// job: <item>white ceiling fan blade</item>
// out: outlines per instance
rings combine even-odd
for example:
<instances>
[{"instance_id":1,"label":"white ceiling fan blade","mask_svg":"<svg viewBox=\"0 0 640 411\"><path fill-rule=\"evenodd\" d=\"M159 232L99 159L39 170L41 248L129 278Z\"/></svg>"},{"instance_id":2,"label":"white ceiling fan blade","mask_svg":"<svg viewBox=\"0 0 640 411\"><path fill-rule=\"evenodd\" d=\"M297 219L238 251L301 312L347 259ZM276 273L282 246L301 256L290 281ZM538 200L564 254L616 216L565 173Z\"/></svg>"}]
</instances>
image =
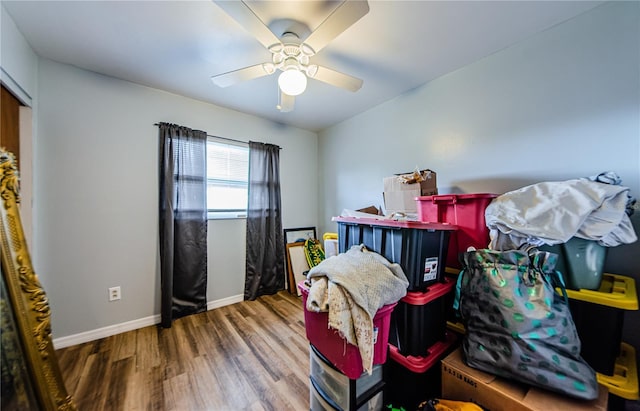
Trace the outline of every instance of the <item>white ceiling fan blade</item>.
<instances>
[{"instance_id":1,"label":"white ceiling fan blade","mask_svg":"<svg viewBox=\"0 0 640 411\"><path fill-rule=\"evenodd\" d=\"M271 74L265 70L264 63L255 65L232 71L218 75L212 76L211 79L213 83L220 87L227 87L242 82L265 76Z\"/></svg>"},{"instance_id":2,"label":"white ceiling fan blade","mask_svg":"<svg viewBox=\"0 0 640 411\"><path fill-rule=\"evenodd\" d=\"M277 107L281 112L289 112L293 110L295 102L295 97L286 94L280 90L279 91L279 99Z\"/></svg>"},{"instance_id":3,"label":"white ceiling fan blade","mask_svg":"<svg viewBox=\"0 0 640 411\"><path fill-rule=\"evenodd\" d=\"M346 89L353 92L358 91L361 87L363 83L363 80L322 66L318 66L316 74L312 78L340 88Z\"/></svg>"},{"instance_id":4,"label":"white ceiling fan blade","mask_svg":"<svg viewBox=\"0 0 640 411\"><path fill-rule=\"evenodd\" d=\"M249 7L244 1L232 0L213 0L219 6L231 17L237 22L247 31L253 35L259 42L267 48L277 43L281 43L279 39Z\"/></svg>"},{"instance_id":5,"label":"white ceiling fan blade","mask_svg":"<svg viewBox=\"0 0 640 411\"><path fill-rule=\"evenodd\" d=\"M347 0L338 6L318 27L314 32L313 31L303 43L309 46L316 54L331 41L352 25L369 12L369 3L365 0Z\"/></svg>"}]
</instances>

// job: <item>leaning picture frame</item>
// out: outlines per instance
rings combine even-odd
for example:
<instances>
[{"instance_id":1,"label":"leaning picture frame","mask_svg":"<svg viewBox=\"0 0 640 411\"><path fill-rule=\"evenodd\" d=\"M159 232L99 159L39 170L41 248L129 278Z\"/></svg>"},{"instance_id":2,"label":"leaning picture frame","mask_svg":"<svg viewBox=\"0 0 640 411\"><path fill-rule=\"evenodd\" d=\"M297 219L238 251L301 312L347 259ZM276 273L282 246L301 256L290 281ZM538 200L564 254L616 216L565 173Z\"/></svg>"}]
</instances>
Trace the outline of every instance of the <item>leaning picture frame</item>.
<instances>
[{"instance_id":1,"label":"leaning picture frame","mask_svg":"<svg viewBox=\"0 0 640 411\"><path fill-rule=\"evenodd\" d=\"M75 410L76 406L71 396L67 393L51 338L51 313L46 293L33 269L22 225L19 208L19 180L15 157L4 149L0 149L0 231L2 286L0 302L2 317L2 359L11 362L3 365L2 380L2 404L14 409L64 410Z\"/></svg>"},{"instance_id":2,"label":"leaning picture frame","mask_svg":"<svg viewBox=\"0 0 640 411\"><path fill-rule=\"evenodd\" d=\"M304 227L300 228L294 228L284 229L284 234L285 244L297 242L303 242L309 239L317 239L315 227Z\"/></svg>"},{"instance_id":3,"label":"leaning picture frame","mask_svg":"<svg viewBox=\"0 0 640 411\"><path fill-rule=\"evenodd\" d=\"M300 242L294 242L286 245L286 253L288 277L289 291L292 294L299 296L301 295L301 291L297 288L297 284L306 278L306 272L310 269L304 252L305 241Z\"/></svg>"}]
</instances>

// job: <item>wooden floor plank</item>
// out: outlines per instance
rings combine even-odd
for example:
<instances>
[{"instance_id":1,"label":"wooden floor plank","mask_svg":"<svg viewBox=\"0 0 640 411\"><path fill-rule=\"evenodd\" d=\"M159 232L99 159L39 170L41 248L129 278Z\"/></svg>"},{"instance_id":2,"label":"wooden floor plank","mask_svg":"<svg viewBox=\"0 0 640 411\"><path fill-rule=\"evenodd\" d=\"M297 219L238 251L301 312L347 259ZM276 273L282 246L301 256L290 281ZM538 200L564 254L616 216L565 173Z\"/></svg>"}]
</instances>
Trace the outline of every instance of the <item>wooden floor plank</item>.
<instances>
[{"instance_id":1,"label":"wooden floor plank","mask_svg":"<svg viewBox=\"0 0 640 411\"><path fill-rule=\"evenodd\" d=\"M309 378L307 373L302 380L295 375L288 376L275 384L276 389L281 397L286 398L291 404L290 410L302 410L309 409ZM304 393L301 397L300 393Z\"/></svg>"},{"instance_id":2,"label":"wooden floor plank","mask_svg":"<svg viewBox=\"0 0 640 411\"><path fill-rule=\"evenodd\" d=\"M204 407L208 410L220 410L227 407L226 401L221 400L225 397L227 389L216 377L213 369L215 366L207 356L200 356L191 363L188 374L191 387L196 394L200 396Z\"/></svg>"},{"instance_id":3,"label":"wooden floor plank","mask_svg":"<svg viewBox=\"0 0 640 411\"><path fill-rule=\"evenodd\" d=\"M57 354L67 389L72 395L80 410L118 410L129 411L164 410L197 411L206 410L225 411L248 410L303 410L309 408L309 347L305 332L301 299L284 291L272 296L263 296L254 301L247 301L178 319L168 330L153 326L58 350Z\"/></svg>"},{"instance_id":4,"label":"wooden floor plank","mask_svg":"<svg viewBox=\"0 0 640 411\"><path fill-rule=\"evenodd\" d=\"M264 376L264 372L262 366L252 354L246 354L235 359L235 364L241 371L243 377L252 388L256 394L261 404L265 410L273 411L286 410L292 409L287 398L281 397L275 389L276 381Z\"/></svg>"},{"instance_id":5,"label":"wooden floor plank","mask_svg":"<svg viewBox=\"0 0 640 411\"><path fill-rule=\"evenodd\" d=\"M159 366L147 371L144 379L147 390L147 394L149 399L146 405L146 409L149 411L164 409L165 399L162 383L164 375L161 370L161 366ZM144 404L146 396L139 399L140 403ZM131 396L135 394L130 391Z\"/></svg>"},{"instance_id":6,"label":"wooden floor plank","mask_svg":"<svg viewBox=\"0 0 640 411\"><path fill-rule=\"evenodd\" d=\"M61 350L57 354L61 368L69 371L64 375L65 385L68 391L75 391L78 385L82 371L88 359L88 356L92 353L93 347L93 343L88 343L86 344L78 345L63 351Z\"/></svg>"},{"instance_id":7,"label":"wooden floor plank","mask_svg":"<svg viewBox=\"0 0 640 411\"><path fill-rule=\"evenodd\" d=\"M127 388L123 398L120 402L122 410L133 411L143 411L147 409L147 404L149 404L151 400L150 393L147 388L145 380L147 374L142 372L135 372L135 364L125 380Z\"/></svg>"},{"instance_id":8,"label":"wooden floor plank","mask_svg":"<svg viewBox=\"0 0 640 411\"><path fill-rule=\"evenodd\" d=\"M126 398L129 385L132 381L132 377L134 376L135 360L133 356L113 362L110 370L112 377L109 381L108 386L108 390L105 397L105 410L119 410L124 409L123 406Z\"/></svg>"},{"instance_id":9,"label":"wooden floor plank","mask_svg":"<svg viewBox=\"0 0 640 411\"><path fill-rule=\"evenodd\" d=\"M105 399L108 394L108 387L112 373L110 371L111 366L110 351L100 351L88 356L87 361L81 372L77 387L73 394L76 400L79 409L97 409L104 410Z\"/></svg>"},{"instance_id":10,"label":"wooden floor plank","mask_svg":"<svg viewBox=\"0 0 640 411\"><path fill-rule=\"evenodd\" d=\"M137 337L139 333L135 332L130 335L120 334L110 337L112 344L112 348L110 349L113 361L117 361L133 357L135 355L137 346Z\"/></svg>"},{"instance_id":11,"label":"wooden floor plank","mask_svg":"<svg viewBox=\"0 0 640 411\"><path fill-rule=\"evenodd\" d=\"M144 328L136 330L136 347L135 351L136 367L145 370L151 369L160 365L161 363L161 359L158 344L158 329L155 327L144 327Z\"/></svg>"}]
</instances>

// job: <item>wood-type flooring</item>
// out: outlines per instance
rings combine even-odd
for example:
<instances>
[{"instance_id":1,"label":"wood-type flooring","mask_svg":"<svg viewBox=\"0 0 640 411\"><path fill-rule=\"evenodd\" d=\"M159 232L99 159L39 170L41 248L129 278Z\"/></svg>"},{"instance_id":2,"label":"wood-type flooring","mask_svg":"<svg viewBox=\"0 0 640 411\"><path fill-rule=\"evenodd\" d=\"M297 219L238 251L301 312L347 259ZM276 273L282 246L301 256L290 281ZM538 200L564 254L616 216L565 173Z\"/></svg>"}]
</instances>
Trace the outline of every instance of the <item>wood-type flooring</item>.
<instances>
[{"instance_id":1,"label":"wood-type flooring","mask_svg":"<svg viewBox=\"0 0 640 411\"><path fill-rule=\"evenodd\" d=\"M94 341L60 349L57 354L67 390L73 396L79 411L118 410L173 410L188 411L213 410L217 411L254 410L309 410L309 345L306 337L301 299L284 291L271 296L263 296L254 301L246 301L175 320L171 328L165 329L158 326L151 326Z\"/></svg>"}]
</instances>

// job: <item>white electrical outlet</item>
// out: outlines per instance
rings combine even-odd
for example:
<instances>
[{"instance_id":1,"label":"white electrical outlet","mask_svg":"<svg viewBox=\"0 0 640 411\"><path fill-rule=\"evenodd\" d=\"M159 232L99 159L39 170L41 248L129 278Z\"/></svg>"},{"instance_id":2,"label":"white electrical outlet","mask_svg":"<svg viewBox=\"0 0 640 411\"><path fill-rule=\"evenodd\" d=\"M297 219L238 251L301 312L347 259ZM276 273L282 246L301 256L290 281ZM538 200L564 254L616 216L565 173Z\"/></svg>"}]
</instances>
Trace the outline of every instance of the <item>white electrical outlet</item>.
<instances>
[{"instance_id":1,"label":"white electrical outlet","mask_svg":"<svg viewBox=\"0 0 640 411\"><path fill-rule=\"evenodd\" d=\"M121 290L120 286L116 286L118 287L112 287L108 289L109 293L109 301L113 301L120 300L121 298Z\"/></svg>"}]
</instances>

